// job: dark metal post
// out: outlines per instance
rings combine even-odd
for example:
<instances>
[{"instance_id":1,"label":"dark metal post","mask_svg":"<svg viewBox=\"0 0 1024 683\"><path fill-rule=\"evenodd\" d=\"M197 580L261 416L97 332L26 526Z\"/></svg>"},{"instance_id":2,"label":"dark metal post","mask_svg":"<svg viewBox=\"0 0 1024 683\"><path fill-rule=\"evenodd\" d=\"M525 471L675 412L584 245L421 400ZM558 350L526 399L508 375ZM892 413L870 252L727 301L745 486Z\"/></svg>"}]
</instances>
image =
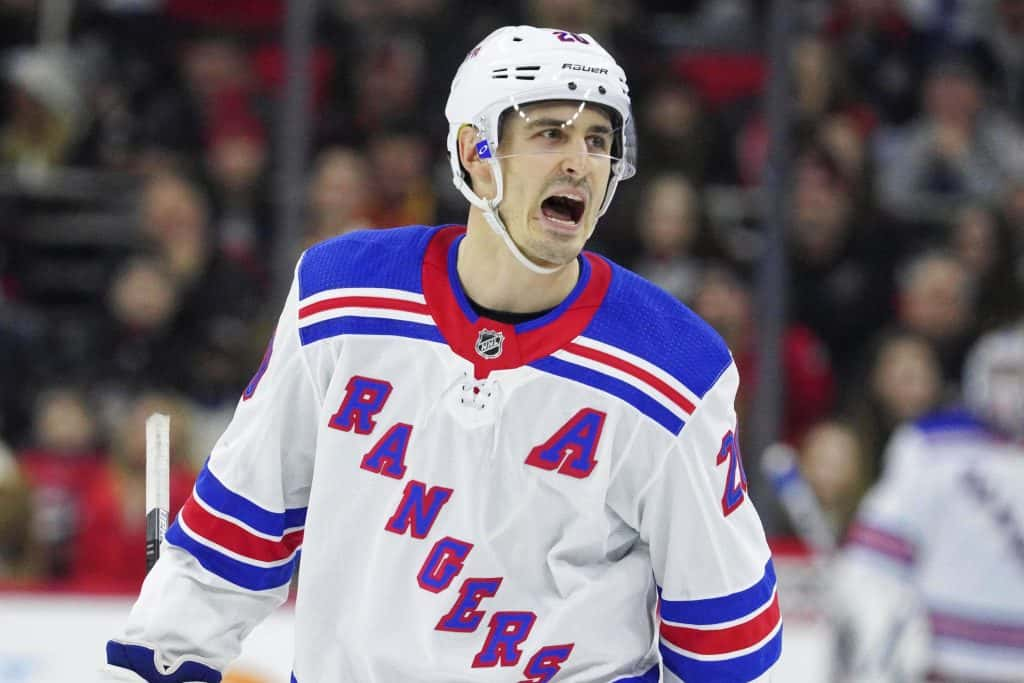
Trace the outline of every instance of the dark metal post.
<instances>
[{"instance_id":1,"label":"dark metal post","mask_svg":"<svg viewBox=\"0 0 1024 683\"><path fill-rule=\"evenodd\" d=\"M273 299L270 308L277 309L286 296L292 277L296 258L300 249L303 221L306 171L310 142L311 118L311 59L318 0L292 0L285 3L286 15L284 31L285 67L286 78L281 98L276 122L277 166L275 178L276 218L273 257Z\"/></svg>"},{"instance_id":2,"label":"dark metal post","mask_svg":"<svg viewBox=\"0 0 1024 683\"><path fill-rule=\"evenodd\" d=\"M764 210L763 241L756 276L755 300L757 315L758 351L758 375L754 407L750 416L750 430L745 439L747 452L759 459L764 450L779 438L785 392L782 364L782 340L786 318L786 294L788 277L785 250L786 224L789 218L791 175L791 157L790 132L792 116L791 80L789 64L789 45L794 9L792 0L775 0L771 6L769 42L770 73L766 94L766 112L770 133L770 148L764 178ZM773 496L761 495L756 502L770 533L778 527L779 511ZM757 491L768 491L758 462L747 469Z\"/></svg>"}]
</instances>

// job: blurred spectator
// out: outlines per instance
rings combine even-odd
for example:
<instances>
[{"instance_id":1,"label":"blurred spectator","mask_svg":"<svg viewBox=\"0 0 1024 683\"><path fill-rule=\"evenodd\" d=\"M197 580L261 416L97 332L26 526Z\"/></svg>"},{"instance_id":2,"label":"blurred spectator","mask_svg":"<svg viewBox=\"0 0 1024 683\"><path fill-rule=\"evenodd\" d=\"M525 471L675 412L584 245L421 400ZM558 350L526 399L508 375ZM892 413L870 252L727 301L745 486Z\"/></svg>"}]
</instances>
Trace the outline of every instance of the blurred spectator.
<instances>
[{"instance_id":1,"label":"blurred spectator","mask_svg":"<svg viewBox=\"0 0 1024 683\"><path fill-rule=\"evenodd\" d=\"M269 223L273 208L268 198L266 171L268 156L266 136L263 124L249 108L243 97L236 95L223 95L215 108L208 132L208 140L205 150L206 169L212 192L212 222L216 240L220 248L235 261L248 264L256 272L260 271L269 251Z\"/></svg>"},{"instance_id":2,"label":"blurred spectator","mask_svg":"<svg viewBox=\"0 0 1024 683\"><path fill-rule=\"evenodd\" d=\"M72 65L61 54L28 48L13 55L6 64L5 77L7 85L8 112L0 129L0 165L14 167L26 173L40 173L73 160L75 148L83 130L85 113Z\"/></svg>"},{"instance_id":3,"label":"blurred spectator","mask_svg":"<svg viewBox=\"0 0 1024 683\"><path fill-rule=\"evenodd\" d=\"M39 579L39 548L36 540L30 487L16 460L5 446L0 442L0 587L5 587L30 585Z\"/></svg>"},{"instance_id":4,"label":"blurred spectator","mask_svg":"<svg viewBox=\"0 0 1024 683\"><path fill-rule=\"evenodd\" d=\"M857 128L851 117L840 114L827 116L816 129L815 142L823 148L835 161L842 175L850 185L855 201L866 201L861 195L870 189L865 182L868 166L866 139L864 133Z\"/></svg>"},{"instance_id":5,"label":"blurred spectator","mask_svg":"<svg viewBox=\"0 0 1024 683\"><path fill-rule=\"evenodd\" d=\"M177 311L168 310L159 331L167 343L178 343L170 350L177 362L168 362L176 382L157 386L171 386L189 393L199 400L212 403L236 399L240 387L244 386L262 351L249 330L256 323L268 286L264 265L228 249L229 244L219 244L211 233L208 208L205 199L196 186L178 176L157 175L149 182L143 196L141 210L142 230L152 241L172 279L168 286L177 293Z\"/></svg>"},{"instance_id":6,"label":"blurred spectator","mask_svg":"<svg viewBox=\"0 0 1024 683\"><path fill-rule=\"evenodd\" d=\"M209 231L209 211L208 204L198 187L180 176L160 172L148 181L141 196L140 216L142 233L152 244L169 273L180 288L186 290L195 286L201 278L212 247Z\"/></svg>"},{"instance_id":7,"label":"blurred spectator","mask_svg":"<svg viewBox=\"0 0 1024 683\"><path fill-rule=\"evenodd\" d=\"M1007 188L1000 204L1000 215L1009 232L1008 237L1014 261L1013 269L1016 282L1019 287L1024 287L1024 178L1013 183Z\"/></svg>"},{"instance_id":8,"label":"blurred spectator","mask_svg":"<svg viewBox=\"0 0 1024 683\"><path fill-rule=\"evenodd\" d=\"M371 179L369 166L364 156L353 148L334 147L323 150L317 158L308 194L309 202L305 239L306 246L334 236L343 234L354 229L374 227L371 218Z\"/></svg>"},{"instance_id":9,"label":"blurred spectator","mask_svg":"<svg viewBox=\"0 0 1024 683\"><path fill-rule=\"evenodd\" d=\"M433 221L436 210L436 200L430 182L428 170L428 145L423 135L411 130L395 130L376 135L369 141L368 154L372 170L373 188L376 201L373 210L373 227L379 228L419 224L429 224Z\"/></svg>"},{"instance_id":10,"label":"blurred spectator","mask_svg":"<svg viewBox=\"0 0 1024 683\"><path fill-rule=\"evenodd\" d=\"M933 346L938 354L944 378L955 383L961 372L963 359L973 329L976 306L976 291L966 266L951 253L939 250L928 250L911 256L901 269L898 279L897 321L905 328L922 336Z\"/></svg>"},{"instance_id":11,"label":"blurred spectator","mask_svg":"<svg viewBox=\"0 0 1024 683\"><path fill-rule=\"evenodd\" d=\"M800 472L815 494L836 538L842 538L856 510L857 505L868 484L869 461L861 440L853 425L839 420L824 420L811 426L799 443L799 464Z\"/></svg>"},{"instance_id":12,"label":"blurred spectator","mask_svg":"<svg viewBox=\"0 0 1024 683\"><path fill-rule=\"evenodd\" d=\"M712 325L723 338L734 356L741 379L737 405L737 411L741 424L752 409L757 390L759 350L750 288L731 270L721 267L710 267L704 272L693 302L694 311ZM785 402L781 438L792 445L798 441L809 426L829 413L833 406L835 391L835 382L828 354L820 340L808 328L798 325L791 325L786 328L782 341L782 365Z\"/></svg>"},{"instance_id":13,"label":"blurred spectator","mask_svg":"<svg viewBox=\"0 0 1024 683\"><path fill-rule=\"evenodd\" d=\"M188 376L186 346L188 342L181 329L181 291L170 274L161 262L152 258L140 257L127 261L111 282L107 300L107 307L93 336L91 356L97 360L88 370L90 379L100 391L103 402L118 405L128 396L145 387L171 388Z\"/></svg>"},{"instance_id":14,"label":"blurred spectator","mask_svg":"<svg viewBox=\"0 0 1024 683\"><path fill-rule=\"evenodd\" d=\"M868 107L856 100L848 85L843 65L829 45L818 37L805 35L793 46L789 66L793 73L796 100L792 115L792 128L798 143L813 139L816 129L828 118L844 118L861 136L866 137L875 126L875 117ZM769 136L768 124L763 111L759 110L743 126L736 141L737 165L740 181L745 185L758 187L761 183L768 152Z\"/></svg>"},{"instance_id":15,"label":"blurred spectator","mask_svg":"<svg viewBox=\"0 0 1024 683\"><path fill-rule=\"evenodd\" d=\"M1024 137L1005 115L985 101L983 88L973 67L964 57L947 57L932 66L924 83L924 111L912 124L879 147L879 167L882 171L878 192L883 207L894 215L911 223L938 224L959 204L972 199L991 201L998 199L1011 179L1024 177Z\"/></svg>"},{"instance_id":16,"label":"blurred spectator","mask_svg":"<svg viewBox=\"0 0 1024 683\"><path fill-rule=\"evenodd\" d=\"M347 131L351 140L361 140L378 132L399 129L410 124L409 133L422 127L414 124L424 90L426 58L422 38L415 33L398 31L382 32L378 31L366 35L364 49L351 66L350 77L355 96L347 108L351 113L351 130Z\"/></svg>"},{"instance_id":17,"label":"blurred spectator","mask_svg":"<svg viewBox=\"0 0 1024 683\"><path fill-rule=\"evenodd\" d=\"M1021 313L1024 290L1014 276L1014 247L1005 224L1001 222L995 211L982 204L969 204L958 212L949 231L949 248L965 267L976 289L975 301L977 326L980 331L991 329L1007 323L1014 319Z\"/></svg>"},{"instance_id":18,"label":"blurred spectator","mask_svg":"<svg viewBox=\"0 0 1024 683\"><path fill-rule=\"evenodd\" d=\"M696 91L680 77L672 73L663 73L653 81L635 110L640 118L638 148L642 150L645 173L652 174L674 171L681 172L699 186L710 177L721 181L730 171L721 169L723 159L716 146L721 143L721 134L715 124L715 119L708 114ZM717 160L719 167L713 167Z\"/></svg>"},{"instance_id":19,"label":"blurred spectator","mask_svg":"<svg viewBox=\"0 0 1024 683\"><path fill-rule=\"evenodd\" d=\"M882 452L893 431L899 426L937 408L945 398L945 387L937 354L931 344L919 334L899 329L882 332L873 342L859 375L862 379L846 399L846 411L866 449L866 473L871 482L880 474Z\"/></svg>"},{"instance_id":20,"label":"blurred spectator","mask_svg":"<svg viewBox=\"0 0 1024 683\"><path fill-rule=\"evenodd\" d=\"M993 9L991 19L986 26L987 32L983 39L993 60L995 69L993 89L999 103L1014 117L1019 125L1024 125L1024 0L995 0L990 4Z\"/></svg>"},{"instance_id":21,"label":"blurred spectator","mask_svg":"<svg viewBox=\"0 0 1024 683\"><path fill-rule=\"evenodd\" d=\"M834 4L824 27L824 35L841 53L857 96L869 104L885 124L900 124L907 122L917 110L917 91L922 65L922 37L913 27L906 16L900 0L842 0Z\"/></svg>"},{"instance_id":22,"label":"blurred spectator","mask_svg":"<svg viewBox=\"0 0 1024 683\"><path fill-rule=\"evenodd\" d=\"M146 465L145 421L149 415L159 412L169 415L171 428L170 506L168 523L172 521L190 493L196 473L187 463L186 449L191 440L186 407L178 399L165 394L144 392L133 399L113 430L111 457L82 491L83 507L80 514L80 530L74 545L74 554L68 578L76 588L136 591L145 577L146 489L145 473Z\"/></svg>"},{"instance_id":23,"label":"blurred spectator","mask_svg":"<svg viewBox=\"0 0 1024 683\"><path fill-rule=\"evenodd\" d=\"M665 173L651 179L644 189L642 202L637 211L637 227L644 249L642 256L634 266L636 272L658 285L685 303L692 302L698 283L703 258L719 256L708 248L710 239L704 226L698 195L692 184L683 174Z\"/></svg>"},{"instance_id":24,"label":"blurred spectator","mask_svg":"<svg viewBox=\"0 0 1024 683\"><path fill-rule=\"evenodd\" d=\"M79 521L85 504L84 493L101 467L106 455L101 447L98 422L86 395L76 389L56 388L42 392L36 403L33 419L33 437L28 446L16 454L32 490L33 533L40 543L40 570L45 578L62 579L67 577L72 563L72 545L79 531Z\"/></svg>"},{"instance_id":25,"label":"blurred spectator","mask_svg":"<svg viewBox=\"0 0 1024 683\"><path fill-rule=\"evenodd\" d=\"M248 98L253 94L254 78L245 48L240 40L225 30L213 29L197 29L191 35L177 41L178 53L174 71L155 83L139 105L140 137L145 149L151 154L169 155L192 171L202 157L205 142L210 134L209 126L221 97L230 96Z\"/></svg>"},{"instance_id":26,"label":"blurred spectator","mask_svg":"<svg viewBox=\"0 0 1024 683\"><path fill-rule=\"evenodd\" d=\"M795 185L793 199L793 217L789 224L791 317L814 331L827 345L837 371L844 375L849 372L863 344L891 316L889 260L894 249L891 237L883 234L884 227L856 219L848 182L834 158L822 147L812 147L798 157L795 167Z\"/></svg>"}]
</instances>

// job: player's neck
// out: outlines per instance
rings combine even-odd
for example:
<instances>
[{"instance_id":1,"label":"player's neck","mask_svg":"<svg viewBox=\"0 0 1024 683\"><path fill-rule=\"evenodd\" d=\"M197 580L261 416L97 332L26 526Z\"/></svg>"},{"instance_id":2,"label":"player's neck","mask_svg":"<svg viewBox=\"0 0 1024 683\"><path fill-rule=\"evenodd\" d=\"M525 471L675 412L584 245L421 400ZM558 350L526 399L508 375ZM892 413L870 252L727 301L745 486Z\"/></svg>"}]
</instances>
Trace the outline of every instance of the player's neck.
<instances>
[{"instance_id":1,"label":"player's neck","mask_svg":"<svg viewBox=\"0 0 1024 683\"><path fill-rule=\"evenodd\" d=\"M517 261L500 238L480 216L475 225L471 214L466 237L459 246L457 269L460 281L466 293L474 301L485 308L512 313L527 313L554 308L566 298L576 285L579 275L579 263L575 259L554 273L542 275L530 271Z\"/></svg>"}]
</instances>

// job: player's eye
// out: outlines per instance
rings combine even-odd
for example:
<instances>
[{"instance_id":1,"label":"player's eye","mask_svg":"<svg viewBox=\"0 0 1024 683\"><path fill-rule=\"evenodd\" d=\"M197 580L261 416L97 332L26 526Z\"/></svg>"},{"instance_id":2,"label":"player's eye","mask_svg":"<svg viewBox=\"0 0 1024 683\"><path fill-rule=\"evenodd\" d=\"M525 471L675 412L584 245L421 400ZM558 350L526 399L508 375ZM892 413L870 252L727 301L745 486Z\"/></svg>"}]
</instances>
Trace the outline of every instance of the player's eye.
<instances>
[{"instance_id":1,"label":"player's eye","mask_svg":"<svg viewBox=\"0 0 1024 683\"><path fill-rule=\"evenodd\" d=\"M563 139L564 135L563 131L557 128L548 128L550 129L545 129L540 132L540 136L548 140L558 140Z\"/></svg>"},{"instance_id":2,"label":"player's eye","mask_svg":"<svg viewBox=\"0 0 1024 683\"><path fill-rule=\"evenodd\" d=\"M593 136L588 136L587 141L591 148L604 151L610 148L610 142L607 136L603 135L591 135Z\"/></svg>"}]
</instances>

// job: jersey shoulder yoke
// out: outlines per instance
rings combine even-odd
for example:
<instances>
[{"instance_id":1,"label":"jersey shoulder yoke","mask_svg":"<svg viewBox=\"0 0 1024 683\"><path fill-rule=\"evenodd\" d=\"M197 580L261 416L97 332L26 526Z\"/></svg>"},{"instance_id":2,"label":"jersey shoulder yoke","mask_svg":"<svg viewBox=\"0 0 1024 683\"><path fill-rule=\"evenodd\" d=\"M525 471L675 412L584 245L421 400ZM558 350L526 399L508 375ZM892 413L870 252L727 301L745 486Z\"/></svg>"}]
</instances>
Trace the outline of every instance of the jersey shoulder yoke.
<instances>
[{"instance_id":1,"label":"jersey shoulder yoke","mask_svg":"<svg viewBox=\"0 0 1024 683\"><path fill-rule=\"evenodd\" d=\"M358 230L319 243L309 248L304 254L298 270L299 296L303 299L327 290L344 289L388 289L422 293L422 259L427 244L432 236L439 228L422 226L407 226L395 228Z\"/></svg>"},{"instance_id":2,"label":"jersey shoulder yoke","mask_svg":"<svg viewBox=\"0 0 1024 683\"><path fill-rule=\"evenodd\" d=\"M698 400L703 397L732 363L732 357L724 341L714 329L680 301L657 286L625 268L612 263L612 278L606 297L583 336L642 360L673 378Z\"/></svg>"}]
</instances>

